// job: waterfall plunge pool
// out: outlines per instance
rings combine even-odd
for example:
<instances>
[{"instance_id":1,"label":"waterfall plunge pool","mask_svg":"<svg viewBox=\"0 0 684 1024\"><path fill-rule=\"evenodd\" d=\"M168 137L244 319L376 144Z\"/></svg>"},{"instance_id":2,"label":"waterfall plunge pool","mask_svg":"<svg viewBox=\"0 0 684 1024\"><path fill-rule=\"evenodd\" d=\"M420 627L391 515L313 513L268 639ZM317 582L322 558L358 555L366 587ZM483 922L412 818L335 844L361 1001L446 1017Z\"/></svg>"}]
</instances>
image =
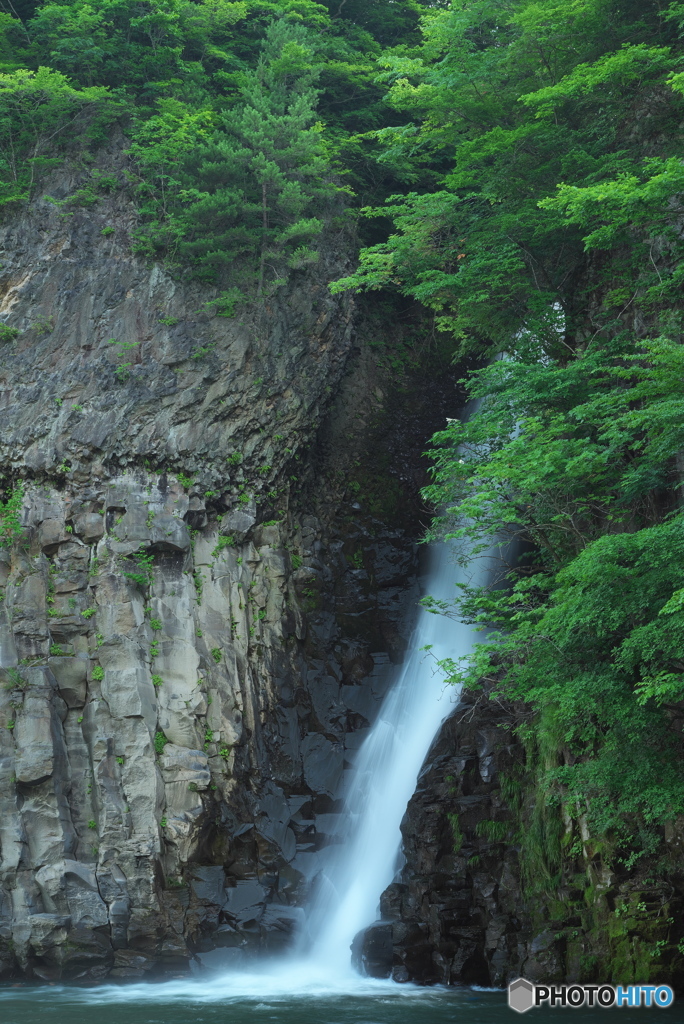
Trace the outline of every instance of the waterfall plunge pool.
<instances>
[{"instance_id":1,"label":"waterfall plunge pool","mask_svg":"<svg viewBox=\"0 0 684 1024\"><path fill-rule=\"evenodd\" d=\"M426 988L358 978L355 988L344 991L299 976L295 970L280 976L280 985L273 974L247 974L209 975L188 980L81 988L57 985L0 988L0 1021L4 1024L263 1024L457 1024L509 1024L520 1017L508 1008L505 993L464 988ZM665 1024L681 1021L681 1012L676 1003L668 1009L581 1010L578 1016L571 1010L536 1008L529 1019L534 1024L542 1024L577 1019L584 1024L605 1024L608 1019L620 1024L645 1024L654 1018Z\"/></svg>"}]
</instances>

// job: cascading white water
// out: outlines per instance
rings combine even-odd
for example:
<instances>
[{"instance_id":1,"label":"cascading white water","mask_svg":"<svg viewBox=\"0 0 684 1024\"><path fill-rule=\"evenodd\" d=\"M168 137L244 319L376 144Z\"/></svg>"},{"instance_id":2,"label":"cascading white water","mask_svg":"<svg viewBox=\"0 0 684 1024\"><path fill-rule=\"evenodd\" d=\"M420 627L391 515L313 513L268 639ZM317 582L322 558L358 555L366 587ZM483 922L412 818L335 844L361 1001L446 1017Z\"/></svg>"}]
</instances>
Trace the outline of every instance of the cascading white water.
<instances>
[{"instance_id":1,"label":"cascading white water","mask_svg":"<svg viewBox=\"0 0 684 1024\"><path fill-rule=\"evenodd\" d=\"M448 657L460 659L471 651L478 634L469 626L421 607L406 659L383 703L377 719L356 757L351 785L345 801L345 823L340 844L333 847L319 892L308 914L309 959L318 973L330 972L336 976L352 974L350 947L356 933L376 920L380 895L394 877L401 843L400 823L415 788L420 769L440 724L452 708L458 693L446 686L435 661ZM427 590L437 600L450 601L456 596L456 585L459 581L482 586L492 574L492 558L481 555L467 571L457 564L449 543L432 545ZM429 654L422 648L431 645Z\"/></svg>"}]
</instances>

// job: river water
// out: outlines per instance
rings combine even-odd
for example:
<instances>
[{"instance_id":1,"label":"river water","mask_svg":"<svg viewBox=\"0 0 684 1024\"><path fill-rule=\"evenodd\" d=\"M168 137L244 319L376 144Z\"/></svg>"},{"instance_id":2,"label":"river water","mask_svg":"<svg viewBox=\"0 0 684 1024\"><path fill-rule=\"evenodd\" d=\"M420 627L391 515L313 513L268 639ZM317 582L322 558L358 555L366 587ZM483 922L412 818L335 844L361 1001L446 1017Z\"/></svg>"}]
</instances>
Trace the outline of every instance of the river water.
<instances>
[{"instance_id":1,"label":"river water","mask_svg":"<svg viewBox=\"0 0 684 1024\"><path fill-rule=\"evenodd\" d=\"M80 989L64 987L12 988L0 990L0 1021L4 1024L443 1024L511 1024L518 1019L538 1024L577 1020L585 1024L646 1024L657 1021L666 1024L682 1024L682 1011L676 1004L667 1009L573 1010L538 1008L523 1017L508 1009L504 993L465 989L416 988L360 979L354 993L312 988L308 994L277 992L268 980L254 975L252 995L246 995L247 979L243 976L239 994L227 979L209 978L201 980Z\"/></svg>"}]
</instances>

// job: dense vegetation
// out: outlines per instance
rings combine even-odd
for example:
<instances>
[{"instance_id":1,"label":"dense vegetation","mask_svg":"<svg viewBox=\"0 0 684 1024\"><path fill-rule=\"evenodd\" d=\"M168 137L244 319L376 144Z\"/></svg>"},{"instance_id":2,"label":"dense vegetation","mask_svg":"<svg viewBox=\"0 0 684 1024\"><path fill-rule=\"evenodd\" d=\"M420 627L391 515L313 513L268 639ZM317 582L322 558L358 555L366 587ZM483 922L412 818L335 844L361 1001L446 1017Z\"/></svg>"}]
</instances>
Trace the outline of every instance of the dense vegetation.
<instances>
[{"instance_id":1,"label":"dense vegetation","mask_svg":"<svg viewBox=\"0 0 684 1024\"><path fill-rule=\"evenodd\" d=\"M646 855L666 855L662 828L684 811L681 732L684 709L684 519L681 508L684 401L682 331L682 90L684 5L610 0L580 0L576 3L485 1L455 4L424 19L424 42L410 53L387 53L388 100L413 120L378 132L382 160L418 188L390 198L386 207L396 227L388 240L362 251L358 272L335 287L397 288L433 309L439 327L453 335L457 354L478 354L481 366L469 378L470 393L482 403L467 423L456 422L435 438L435 481L426 494L442 510L441 529L478 547L516 538L526 553L510 576L511 589L463 588L460 609L471 621L494 629L468 664L446 664L450 677L523 703L529 718L522 730L543 793L547 849L537 882L557 878L560 834L565 832L568 853L590 859L597 854L629 871ZM556 822L581 819L582 830L549 827L549 807L555 806Z\"/></svg>"},{"instance_id":2,"label":"dense vegetation","mask_svg":"<svg viewBox=\"0 0 684 1024\"><path fill-rule=\"evenodd\" d=\"M457 360L476 367L468 386L482 404L466 423L454 422L434 440L435 479L426 496L445 511L436 528L484 547L494 538L516 537L526 548L507 589L464 589L460 608L471 620L493 629L468 665L445 665L453 679L493 688L528 709L525 737L546 802L583 821L585 839L574 853L599 851L627 870L661 849L664 824L684 811L681 734L684 705L684 523L681 510L684 434L682 287L684 4L676 0L341 0L237 0L64 0L60 3L17 0L0 5L0 201L11 208L34 195L40 176L73 149L75 131L84 168L116 125L126 139L132 168L117 178L95 172L73 202L96 202L101 190L126 186L140 205L136 250L219 285L226 311L245 292L257 297L277 287L287 272L316 261L323 233L347 230L356 217L363 247L358 270L333 288L395 291L423 304ZM559 858L548 851L549 875Z\"/></svg>"},{"instance_id":3,"label":"dense vegetation","mask_svg":"<svg viewBox=\"0 0 684 1024\"><path fill-rule=\"evenodd\" d=\"M58 3L5 3L0 18L0 202L14 204L32 196L40 172L52 167L78 134L81 160L87 160L118 123L125 131L131 163L126 184L138 201L142 222L134 240L138 252L190 270L199 278L224 285L226 308L244 293L261 294L267 281L275 288L289 269L317 261L316 241L324 226L345 214L341 198L357 190L368 199L383 196L383 182L392 176L370 159L362 133L387 124L389 109L382 101L384 88L375 80L383 45L418 36L418 18L423 6L416 0L389 4L351 0L325 5L306 0L109 0L95 5L79 0ZM97 176L73 201L96 202L99 191L117 186L116 178Z\"/></svg>"}]
</instances>

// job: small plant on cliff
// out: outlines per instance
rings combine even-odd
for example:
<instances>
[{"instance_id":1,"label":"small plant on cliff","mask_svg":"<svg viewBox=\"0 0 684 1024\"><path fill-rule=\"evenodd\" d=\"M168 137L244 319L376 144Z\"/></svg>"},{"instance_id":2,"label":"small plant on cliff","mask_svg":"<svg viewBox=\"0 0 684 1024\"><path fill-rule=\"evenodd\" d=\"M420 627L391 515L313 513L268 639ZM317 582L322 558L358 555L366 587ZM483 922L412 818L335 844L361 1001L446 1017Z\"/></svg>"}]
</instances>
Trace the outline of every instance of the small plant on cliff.
<instances>
[{"instance_id":1,"label":"small plant on cliff","mask_svg":"<svg viewBox=\"0 0 684 1024\"><path fill-rule=\"evenodd\" d=\"M159 754L163 753L164 748L169 741L165 735L162 731L157 731L155 735L154 741L154 745L156 753Z\"/></svg>"},{"instance_id":2,"label":"small plant on cliff","mask_svg":"<svg viewBox=\"0 0 684 1024\"><path fill-rule=\"evenodd\" d=\"M60 644L54 643L50 645L49 654L52 656L58 657L63 656L64 652Z\"/></svg>"},{"instance_id":3,"label":"small plant on cliff","mask_svg":"<svg viewBox=\"0 0 684 1024\"><path fill-rule=\"evenodd\" d=\"M232 748L228 746L220 748L219 753L220 757L225 761L229 760L230 756L231 756Z\"/></svg>"},{"instance_id":4,"label":"small plant on cliff","mask_svg":"<svg viewBox=\"0 0 684 1024\"><path fill-rule=\"evenodd\" d=\"M216 558L224 550L228 547L235 547L235 540L232 535L220 536L216 546L212 552L212 557Z\"/></svg>"},{"instance_id":5,"label":"small plant on cliff","mask_svg":"<svg viewBox=\"0 0 684 1024\"><path fill-rule=\"evenodd\" d=\"M15 689L26 689L28 682L24 679L16 668L10 668L5 671L8 677L8 682L4 685L4 689L8 690Z\"/></svg>"},{"instance_id":6,"label":"small plant on cliff","mask_svg":"<svg viewBox=\"0 0 684 1024\"><path fill-rule=\"evenodd\" d=\"M20 521L24 491L21 482L12 490L4 503L0 501L0 548L8 548L14 540L21 536L21 526Z\"/></svg>"},{"instance_id":7,"label":"small plant on cliff","mask_svg":"<svg viewBox=\"0 0 684 1024\"><path fill-rule=\"evenodd\" d=\"M163 816L160 822L160 827L162 828L166 828L168 823L166 816Z\"/></svg>"},{"instance_id":8,"label":"small plant on cliff","mask_svg":"<svg viewBox=\"0 0 684 1024\"><path fill-rule=\"evenodd\" d=\"M35 333L41 336L41 335L51 333L54 329L54 317L41 314L36 317L36 319L31 326Z\"/></svg>"},{"instance_id":9,"label":"small plant on cliff","mask_svg":"<svg viewBox=\"0 0 684 1024\"><path fill-rule=\"evenodd\" d=\"M0 323L0 342L8 342L14 340L20 332L17 328L11 327L3 323Z\"/></svg>"},{"instance_id":10,"label":"small plant on cliff","mask_svg":"<svg viewBox=\"0 0 684 1024\"><path fill-rule=\"evenodd\" d=\"M15 725L15 721L10 719L7 723L7 729L11 731L12 730L14 729Z\"/></svg>"},{"instance_id":11,"label":"small plant on cliff","mask_svg":"<svg viewBox=\"0 0 684 1024\"><path fill-rule=\"evenodd\" d=\"M195 478L191 476L186 475L182 473L177 473L176 478L181 485L182 486L187 489L191 487L195 482Z\"/></svg>"},{"instance_id":12,"label":"small plant on cliff","mask_svg":"<svg viewBox=\"0 0 684 1024\"><path fill-rule=\"evenodd\" d=\"M220 662L222 657L222 653L220 648L215 648L211 650L211 654L215 662L218 663Z\"/></svg>"},{"instance_id":13,"label":"small plant on cliff","mask_svg":"<svg viewBox=\"0 0 684 1024\"><path fill-rule=\"evenodd\" d=\"M92 678L97 681L103 681L105 673L101 666L98 665L93 668L92 674Z\"/></svg>"},{"instance_id":14,"label":"small plant on cliff","mask_svg":"<svg viewBox=\"0 0 684 1024\"><path fill-rule=\"evenodd\" d=\"M243 457L241 453L236 451L227 457L227 462L233 465L239 465L243 461Z\"/></svg>"},{"instance_id":15,"label":"small plant on cliff","mask_svg":"<svg viewBox=\"0 0 684 1024\"><path fill-rule=\"evenodd\" d=\"M454 812L447 815L448 820L451 828L453 839L453 853L459 853L463 844L463 835L460 828L458 814Z\"/></svg>"},{"instance_id":16,"label":"small plant on cliff","mask_svg":"<svg viewBox=\"0 0 684 1024\"><path fill-rule=\"evenodd\" d=\"M163 627L161 619L155 618L150 618L150 626L153 631L161 631Z\"/></svg>"},{"instance_id":17,"label":"small plant on cliff","mask_svg":"<svg viewBox=\"0 0 684 1024\"><path fill-rule=\"evenodd\" d=\"M137 348L138 342L132 342L118 341L115 339L109 339L109 343L117 347L117 354L118 358L123 359L125 355L133 349ZM116 376L120 383L124 383L130 377L131 371L132 361L127 362L121 362L117 364L114 371Z\"/></svg>"},{"instance_id":18,"label":"small plant on cliff","mask_svg":"<svg viewBox=\"0 0 684 1024\"><path fill-rule=\"evenodd\" d=\"M144 549L141 549L137 552L133 553L130 557L137 565L136 571L124 571L123 576L143 587L149 586L153 579L153 569L154 557L152 553L148 552Z\"/></svg>"},{"instance_id":19,"label":"small plant on cliff","mask_svg":"<svg viewBox=\"0 0 684 1024\"><path fill-rule=\"evenodd\" d=\"M163 680L161 676L157 674L153 674L151 677L151 680L155 688L160 686L163 684Z\"/></svg>"},{"instance_id":20,"label":"small plant on cliff","mask_svg":"<svg viewBox=\"0 0 684 1024\"><path fill-rule=\"evenodd\" d=\"M96 608L90 608L81 612L82 618L89 619L96 614Z\"/></svg>"},{"instance_id":21,"label":"small plant on cliff","mask_svg":"<svg viewBox=\"0 0 684 1024\"><path fill-rule=\"evenodd\" d=\"M88 823L88 828L92 830L94 830L97 828L97 824L95 820L94 819L90 819Z\"/></svg>"},{"instance_id":22,"label":"small plant on cliff","mask_svg":"<svg viewBox=\"0 0 684 1024\"><path fill-rule=\"evenodd\" d=\"M478 836L485 838L493 843L502 842L505 840L510 830L510 824L506 822L487 820L482 820L476 826L475 831Z\"/></svg>"}]
</instances>

